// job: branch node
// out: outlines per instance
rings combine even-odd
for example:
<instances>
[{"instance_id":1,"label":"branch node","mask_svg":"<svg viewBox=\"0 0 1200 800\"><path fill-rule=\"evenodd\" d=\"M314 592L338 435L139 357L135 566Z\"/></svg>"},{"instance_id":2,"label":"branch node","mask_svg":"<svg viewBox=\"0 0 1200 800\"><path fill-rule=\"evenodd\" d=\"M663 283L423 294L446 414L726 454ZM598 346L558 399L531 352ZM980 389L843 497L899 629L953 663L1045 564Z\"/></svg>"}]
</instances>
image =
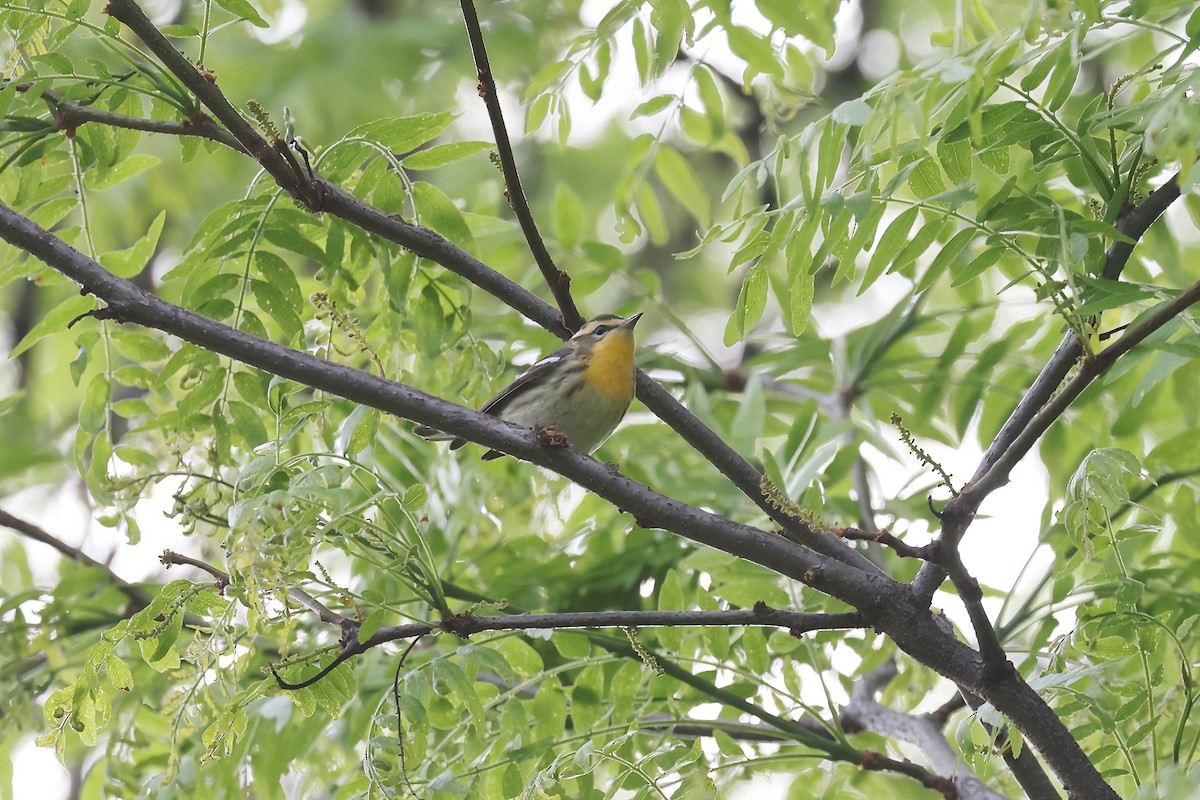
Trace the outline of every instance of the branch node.
<instances>
[{"instance_id":1,"label":"branch node","mask_svg":"<svg viewBox=\"0 0 1200 800\"><path fill-rule=\"evenodd\" d=\"M438 626L443 632L450 633L461 639L468 639L472 631L472 623L475 618L474 614L470 611L450 616L443 617Z\"/></svg>"}]
</instances>

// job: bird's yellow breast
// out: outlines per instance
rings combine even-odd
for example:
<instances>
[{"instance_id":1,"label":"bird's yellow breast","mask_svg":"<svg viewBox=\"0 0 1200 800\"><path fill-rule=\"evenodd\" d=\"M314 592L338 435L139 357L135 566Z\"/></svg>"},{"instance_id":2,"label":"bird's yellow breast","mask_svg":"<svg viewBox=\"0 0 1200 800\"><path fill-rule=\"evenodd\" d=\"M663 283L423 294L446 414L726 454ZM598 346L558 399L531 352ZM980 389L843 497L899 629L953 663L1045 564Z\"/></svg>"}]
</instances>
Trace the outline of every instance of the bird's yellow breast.
<instances>
[{"instance_id":1,"label":"bird's yellow breast","mask_svg":"<svg viewBox=\"0 0 1200 800\"><path fill-rule=\"evenodd\" d=\"M621 331L611 334L595 344L588 363L586 374L587 384L591 390L613 398L630 398L634 387L634 338L632 334Z\"/></svg>"}]
</instances>

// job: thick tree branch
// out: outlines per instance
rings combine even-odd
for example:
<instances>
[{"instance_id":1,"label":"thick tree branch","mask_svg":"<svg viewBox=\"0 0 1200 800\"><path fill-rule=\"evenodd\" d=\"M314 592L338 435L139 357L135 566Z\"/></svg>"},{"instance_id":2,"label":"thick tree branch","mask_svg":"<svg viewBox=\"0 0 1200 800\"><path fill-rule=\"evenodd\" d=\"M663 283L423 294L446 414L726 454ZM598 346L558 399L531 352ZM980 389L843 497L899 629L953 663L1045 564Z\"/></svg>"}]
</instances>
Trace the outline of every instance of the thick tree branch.
<instances>
[{"instance_id":1,"label":"thick tree branch","mask_svg":"<svg viewBox=\"0 0 1200 800\"><path fill-rule=\"evenodd\" d=\"M811 584L832 587L845 597L856 595L870 583L895 584L877 576L870 576L793 544L788 540L675 501L631 480L610 467L567 447L544 447L533 432L377 376L263 340L167 302L114 275L36 224L0 205L0 236L34 255L108 304L93 315L154 328L263 370L418 423L428 425L557 471L632 514L642 525L665 528Z\"/></svg>"},{"instance_id":2,"label":"thick tree branch","mask_svg":"<svg viewBox=\"0 0 1200 800\"><path fill-rule=\"evenodd\" d=\"M293 167L279 149L266 141L226 98L217 85L215 75L204 71L179 52L147 17L133 0L112 0L104 7L103 11L131 28L147 47L203 104L209 108L230 133L272 176L279 184L299 201L308 203L313 199L305 183L305 176Z\"/></svg>"},{"instance_id":3,"label":"thick tree branch","mask_svg":"<svg viewBox=\"0 0 1200 800\"><path fill-rule=\"evenodd\" d=\"M567 612L486 616L464 614L446 619L437 625L413 624L382 628L361 645L362 651L390 642L439 631L451 633L464 638L478 632L504 630L554 630L587 628L692 627L759 626L784 628L797 637L810 631L858 628L863 626L863 618L856 613L831 614L795 612L771 608L760 602L751 609L700 611L623 611Z\"/></svg>"},{"instance_id":4,"label":"thick tree branch","mask_svg":"<svg viewBox=\"0 0 1200 800\"><path fill-rule=\"evenodd\" d=\"M129 27L178 79L203 102L239 142L294 198L316 210L331 213L457 273L563 339L570 335L559 311L434 233L379 211L318 177L298 174L277 148L287 149L281 141L273 148L249 126L216 85L171 45L133 0L112 0L106 8L111 15ZM855 551L771 506L761 489L762 474L641 370L637 373L637 395L648 408L684 438L775 522L810 548L866 571L882 574L879 568Z\"/></svg>"},{"instance_id":5,"label":"thick tree branch","mask_svg":"<svg viewBox=\"0 0 1200 800\"><path fill-rule=\"evenodd\" d=\"M1143 317L1141 321L1127 328L1118 340L1097 354L1086 358L1081 362L1077 373L1027 424L1004 452L972 486L972 493L981 498L1008 482L1009 472L1031 449L1044 432L1063 414L1070 405L1094 380L1105 372L1121 357L1129 352L1149 336L1200 300L1200 280L1171 300L1164 303Z\"/></svg>"},{"instance_id":6,"label":"thick tree branch","mask_svg":"<svg viewBox=\"0 0 1200 800\"><path fill-rule=\"evenodd\" d=\"M941 630L926 603L908 587L820 555L785 539L673 500L627 478L618 471L568 447L542 446L536 433L359 370L353 369L263 340L171 304L110 273L45 230L5 206L0 206L0 237L34 255L109 304L92 315L155 328L209 350L316 389L462 437L551 469L630 513L644 526L665 528L690 540L767 567L859 609L869 624L890 636L901 649L955 682L979 694L1009 718L1044 756L1065 784L1089 799L1116 797L1051 709L1016 674L992 682L978 654Z\"/></svg>"},{"instance_id":7,"label":"thick tree branch","mask_svg":"<svg viewBox=\"0 0 1200 800\"><path fill-rule=\"evenodd\" d=\"M574 332L585 322L570 293L570 277L554 263L539 232L523 190L513 151L503 116L495 82L491 70L478 16L472 0L459 0L477 71L479 93L486 105L506 186L509 203L518 221L532 255L560 309L563 324Z\"/></svg>"},{"instance_id":8,"label":"thick tree branch","mask_svg":"<svg viewBox=\"0 0 1200 800\"><path fill-rule=\"evenodd\" d=\"M140 609L148 606L152 598L148 592L118 576L111 568L83 553L81 549L69 545L38 526L0 509L0 526L8 528L28 538L50 546L67 558L83 565L99 569L106 573L109 580L134 604Z\"/></svg>"},{"instance_id":9,"label":"thick tree branch","mask_svg":"<svg viewBox=\"0 0 1200 800\"><path fill-rule=\"evenodd\" d=\"M948 504L943 515L943 530L939 540L948 547L956 549L985 497L1005 482L1012 468L1032 447L1044 432L1077 396L1078 392L1062 403L1064 393L1054 394L1084 352L1075 332L1069 331L986 451L966 490ZM1142 202L1121 214L1116 221L1116 228L1133 242L1116 241L1109 247L1102 276L1110 281L1119 278L1132 254L1135 244L1149 228L1180 196L1177 173ZM913 583L922 595L930 598L947 576L937 565L925 564ZM1105 364L1101 372L1119 355L1110 355L1113 348L1130 336L1128 329L1122 339L1088 361ZM1080 392L1091 380L1094 375L1078 386ZM1082 369L1071 384L1076 383L1084 373ZM1051 403L1058 409L1049 415Z\"/></svg>"},{"instance_id":10,"label":"thick tree branch","mask_svg":"<svg viewBox=\"0 0 1200 800\"><path fill-rule=\"evenodd\" d=\"M1003 796L995 792L967 770L958 755L934 722L926 718L905 714L886 707L876 702L875 697L898 673L895 663L890 660L859 678L855 685L850 702L840 715L847 730L861 729L889 738L914 744L922 751L937 776L950 783L964 800L1003 800Z\"/></svg>"}]
</instances>

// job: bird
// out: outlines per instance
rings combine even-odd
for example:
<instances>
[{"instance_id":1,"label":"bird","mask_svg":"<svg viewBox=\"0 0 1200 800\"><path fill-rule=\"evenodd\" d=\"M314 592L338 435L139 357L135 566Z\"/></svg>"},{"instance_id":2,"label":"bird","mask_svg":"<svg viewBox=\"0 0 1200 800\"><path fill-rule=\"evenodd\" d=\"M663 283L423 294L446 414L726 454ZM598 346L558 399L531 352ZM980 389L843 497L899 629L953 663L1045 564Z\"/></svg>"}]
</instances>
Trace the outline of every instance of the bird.
<instances>
[{"instance_id":1,"label":"bird","mask_svg":"<svg viewBox=\"0 0 1200 800\"><path fill-rule=\"evenodd\" d=\"M638 313L626 318L612 314L603 314L588 321L561 347L544 356L478 409L503 420L542 432L549 443L561 445L565 441L580 452L591 453L613 432L627 411L633 395L636 369L634 328L643 314ZM413 433L432 441L452 441L450 449L455 450L466 444L466 440L424 425L417 425ZM481 460L491 460L505 455L497 450L487 450Z\"/></svg>"}]
</instances>

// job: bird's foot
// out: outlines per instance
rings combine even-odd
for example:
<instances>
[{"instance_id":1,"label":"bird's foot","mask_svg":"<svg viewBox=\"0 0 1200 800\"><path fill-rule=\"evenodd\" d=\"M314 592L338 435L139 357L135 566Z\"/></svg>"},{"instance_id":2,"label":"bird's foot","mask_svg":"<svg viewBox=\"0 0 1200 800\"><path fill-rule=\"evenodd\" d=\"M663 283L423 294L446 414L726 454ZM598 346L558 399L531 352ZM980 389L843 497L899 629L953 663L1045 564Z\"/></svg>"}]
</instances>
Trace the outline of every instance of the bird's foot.
<instances>
[{"instance_id":1,"label":"bird's foot","mask_svg":"<svg viewBox=\"0 0 1200 800\"><path fill-rule=\"evenodd\" d=\"M568 444L567 436L555 426L551 425L537 431L537 437L540 444L547 447L560 448Z\"/></svg>"}]
</instances>

